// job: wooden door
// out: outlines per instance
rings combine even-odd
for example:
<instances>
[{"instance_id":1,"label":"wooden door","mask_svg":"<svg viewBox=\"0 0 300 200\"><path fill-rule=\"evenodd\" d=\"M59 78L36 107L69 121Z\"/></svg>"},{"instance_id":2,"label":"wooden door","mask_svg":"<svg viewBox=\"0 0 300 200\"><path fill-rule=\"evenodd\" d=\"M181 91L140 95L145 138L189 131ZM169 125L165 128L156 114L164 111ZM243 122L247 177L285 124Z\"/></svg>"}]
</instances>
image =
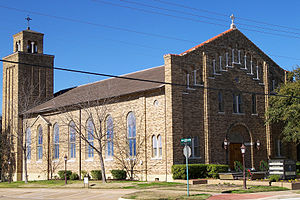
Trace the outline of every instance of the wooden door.
<instances>
[{"instance_id":1,"label":"wooden door","mask_svg":"<svg viewBox=\"0 0 300 200\"><path fill-rule=\"evenodd\" d=\"M238 143L231 143L229 146L229 155L230 163L230 167L233 171L234 167L234 161L238 161L242 163L242 158L241 149L240 149L242 144Z\"/></svg>"}]
</instances>

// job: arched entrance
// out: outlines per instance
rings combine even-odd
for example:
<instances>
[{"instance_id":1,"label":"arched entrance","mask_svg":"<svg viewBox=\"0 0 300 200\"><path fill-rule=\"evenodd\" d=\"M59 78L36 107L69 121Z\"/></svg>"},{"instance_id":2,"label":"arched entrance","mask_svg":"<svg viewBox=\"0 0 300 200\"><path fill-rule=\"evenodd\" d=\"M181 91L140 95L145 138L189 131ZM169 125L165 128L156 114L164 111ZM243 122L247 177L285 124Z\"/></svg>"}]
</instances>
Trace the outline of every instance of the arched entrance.
<instances>
[{"instance_id":1,"label":"arched entrance","mask_svg":"<svg viewBox=\"0 0 300 200\"><path fill-rule=\"evenodd\" d=\"M246 147L245 162L246 167L253 167L253 163L252 152L253 151L252 147L252 143L251 134L249 130L246 126L246 125L239 123L238 123L231 125L227 132L227 136L229 143L230 141L228 154L229 164L231 169L234 169L234 161L238 161L242 163L242 158L241 149L240 149L243 143Z\"/></svg>"}]
</instances>

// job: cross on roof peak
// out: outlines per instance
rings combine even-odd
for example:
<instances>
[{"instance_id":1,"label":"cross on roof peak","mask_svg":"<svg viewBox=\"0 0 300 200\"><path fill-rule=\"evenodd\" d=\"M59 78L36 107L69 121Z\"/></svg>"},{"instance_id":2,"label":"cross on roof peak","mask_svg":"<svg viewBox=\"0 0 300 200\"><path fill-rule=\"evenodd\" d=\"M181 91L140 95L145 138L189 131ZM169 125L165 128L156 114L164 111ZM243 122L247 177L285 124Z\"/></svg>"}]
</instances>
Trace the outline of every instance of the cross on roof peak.
<instances>
[{"instance_id":1,"label":"cross on roof peak","mask_svg":"<svg viewBox=\"0 0 300 200\"><path fill-rule=\"evenodd\" d=\"M234 23L235 17L233 14L230 16L232 22L230 26L231 29L235 29L236 27Z\"/></svg>"},{"instance_id":2,"label":"cross on roof peak","mask_svg":"<svg viewBox=\"0 0 300 200\"><path fill-rule=\"evenodd\" d=\"M27 20L27 30L30 30L30 21L32 20L29 16L28 14L27 18L24 19Z\"/></svg>"}]
</instances>

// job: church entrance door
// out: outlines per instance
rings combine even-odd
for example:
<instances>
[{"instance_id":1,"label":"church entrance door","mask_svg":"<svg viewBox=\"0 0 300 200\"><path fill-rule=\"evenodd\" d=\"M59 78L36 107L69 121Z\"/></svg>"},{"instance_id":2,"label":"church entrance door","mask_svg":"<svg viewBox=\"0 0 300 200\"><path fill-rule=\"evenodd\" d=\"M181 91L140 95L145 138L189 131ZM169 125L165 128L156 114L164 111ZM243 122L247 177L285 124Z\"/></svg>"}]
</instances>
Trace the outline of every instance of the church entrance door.
<instances>
[{"instance_id":1,"label":"church entrance door","mask_svg":"<svg viewBox=\"0 0 300 200\"><path fill-rule=\"evenodd\" d=\"M242 144L240 143L230 143L229 147L229 151L230 167L232 169L234 169L234 161L238 161L242 163L242 158L241 149L240 149Z\"/></svg>"}]
</instances>

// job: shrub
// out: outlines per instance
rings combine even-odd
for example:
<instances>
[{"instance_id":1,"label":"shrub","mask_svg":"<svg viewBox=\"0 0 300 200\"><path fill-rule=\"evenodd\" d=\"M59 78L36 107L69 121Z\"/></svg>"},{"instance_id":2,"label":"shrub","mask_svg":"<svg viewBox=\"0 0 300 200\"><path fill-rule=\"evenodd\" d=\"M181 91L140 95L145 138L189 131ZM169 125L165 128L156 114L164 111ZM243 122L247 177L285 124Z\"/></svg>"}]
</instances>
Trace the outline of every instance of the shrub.
<instances>
[{"instance_id":1,"label":"shrub","mask_svg":"<svg viewBox=\"0 0 300 200\"><path fill-rule=\"evenodd\" d=\"M228 171L228 167L227 165L207 164L189 164L188 168L189 170L189 178L193 179L194 178L199 178L212 177L217 178L219 173ZM186 179L186 165L173 165L172 168L173 178L176 179Z\"/></svg>"},{"instance_id":2,"label":"shrub","mask_svg":"<svg viewBox=\"0 0 300 200\"><path fill-rule=\"evenodd\" d=\"M228 165L220 165L214 164L211 164L207 165L207 173L209 177L215 178L219 178L219 173L229 172L228 171Z\"/></svg>"},{"instance_id":3,"label":"shrub","mask_svg":"<svg viewBox=\"0 0 300 200\"><path fill-rule=\"evenodd\" d=\"M297 176L300 172L300 162L296 162L296 166Z\"/></svg>"},{"instance_id":4,"label":"shrub","mask_svg":"<svg viewBox=\"0 0 300 200\"><path fill-rule=\"evenodd\" d=\"M91 173L92 178L96 180L101 180L102 178L102 174L101 170L92 170Z\"/></svg>"},{"instance_id":5,"label":"shrub","mask_svg":"<svg viewBox=\"0 0 300 200\"><path fill-rule=\"evenodd\" d=\"M272 182L278 182L280 178L280 175L270 175L269 177L269 181Z\"/></svg>"},{"instance_id":6,"label":"shrub","mask_svg":"<svg viewBox=\"0 0 300 200\"><path fill-rule=\"evenodd\" d=\"M70 180L79 180L79 175L77 173L73 172L70 177Z\"/></svg>"},{"instance_id":7,"label":"shrub","mask_svg":"<svg viewBox=\"0 0 300 200\"><path fill-rule=\"evenodd\" d=\"M259 164L259 170L262 171L268 171L269 167L268 164L269 163L263 160L261 160Z\"/></svg>"},{"instance_id":8,"label":"shrub","mask_svg":"<svg viewBox=\"0 0 300 200\"><path fill-rule=\"evenodd\" d=\"M64 170L60 170L59 172L58 170L58 174L60 178L60 179L64 180L65 178L65 171ZM67 179L69 180L72 173L72 171L68 170L66 171Z\"/></svg>"},{"instance_id":9,"label":"shrub","mask_svg":"<svg viewBox=\"0 0 300 200\"><path fill-rule=\"evenodd\" d=\"M126 171L122 170L111 170L111 173L113 177L113 179L121 180L125 180L126 178Z\"/></svg>"},{"instance_id":10,"label":"shrub","mask_svg":"<svg viewBox=\"0 0 300 200\"><path fill-rule=\"evenodd\" d=\"M234 161L234 168L236 172L242 172L243 170L243 164L242 166L241 162L237 161Z\"/></svg>"}]
</instances>

